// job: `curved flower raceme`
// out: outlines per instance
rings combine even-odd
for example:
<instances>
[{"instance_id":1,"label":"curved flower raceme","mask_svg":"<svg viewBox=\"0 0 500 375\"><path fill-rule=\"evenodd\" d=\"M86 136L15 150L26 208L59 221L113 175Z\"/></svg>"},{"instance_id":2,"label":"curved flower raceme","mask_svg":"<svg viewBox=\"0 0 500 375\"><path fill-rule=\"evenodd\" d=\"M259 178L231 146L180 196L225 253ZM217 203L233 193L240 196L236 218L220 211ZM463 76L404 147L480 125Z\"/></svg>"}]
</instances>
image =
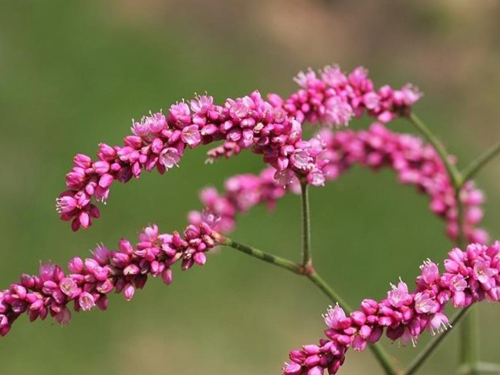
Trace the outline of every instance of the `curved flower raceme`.
<instances>
[{"instance_id":1,"label":"curved flower raceme","mask_svg":"<svg viewBox=\"0 0 500 375\"><path fill-rule=\"evenodd\" d=\"M335 181L353 165L366 166L374 170L386 167L395 170L401 183L416 185L419 191L430 196L430 210L447 221L447 233L451 239L456 239L458 230L456 201L453 187L442 162L434 149L419 138L408 134L399 134L391 131L381 124L375 123L367 130L354 131L348 130L332 132L326 129L319 133L319 138L325 150L319 159L327 160L322 169L327 181ZM249 210L252 206L263 203L273 208L278 200L289 191L300 192L297 182L284 187L273 178L275 172L274 168L267 168L258 175L244 174L232 177L225 182L225 193L219 194L215 188L204 189L200 195L203 205L221 217L217 229L227 233L234 228L236 215ZM460 198L464 207L464 231L468 242L488 243L488 236L485 230L477 227L483 215L481 205L484 201L484 194L473 186L473 182L468 182L462 189ZM189 218L192 223L200 223L201 213L192 212Z\"/></svg>"},{"instance_id":2,"label":"curved flower raceme","mask_svg":"<svg viewBox=\"0 0 500 375\"><path fill-rule=\"evenodd\" d=\"M339 305L329 309L324 317L327 328L325 332L326 338L320 340L319 345L305 345L299 350L290 351L290 362L285 363L283 370L284 375L322 375L326 371L330 374L335 374L344 362L346 351L351 347L358 352L364 350L368 344L376 343L381 337L384 331L389 339L406 345L412 341L414 345L423 331L429 331L432 335L450 328L449 319L445 314L445 306L450 300L455 308L463 308L480 301L486 300L498 302L500 298L500 243L496 242L490 246L470 244L465 251L456 248L449 252L448 257L444 262L445 272L441 275L437 265L429 260L421 266L421 274L416 281L416 290L410 293L407 286L402 280L388 292L386 298L378 302L367 298L361 303L360 310L347 314Z\"/></svg>"},{"instance_id":3,"label":"curved flower raceme","mask_svg":"<svg viewBox=\"0 0 500 375\"><path fill-rule=\"evenodd\" d=\"M254 153L263 155L265 162L277 170L274 177L284 186L297 176L315 186L324 185L323 166L329 161L319 157L323 151L323 145L316 137L307 141L302 138L302 121L321 122L332 125L345 125L351 116L359 116L365 111L385 122L395 116L408 113L421 94L407 86L400 90L393 90L386 85L376 92L364 69L358 68L346 77L337 67L326 67L319 79L312 71L299 74L297 81L303 88L284 101L276 94L269 94L269 101L265 101L257 91L243 98L227 99L223 105L215 105L211 96L196 97L189 104L182 102L171 106L166 115L160 112L145 117L139 122L133 122L132 134L124 138L124 145L112 147L106 144L100 144L96 161L87 155L79 154L75 156L73 169L66 176L67 189L57 199L56 205L62 220L71 221L73 230L89 227L100 214L94 201L104 201L109 197L110 187L115 181L128 182L132 177L139 178L143 170L158 170L161 174L178 164L186 149L223 140L222 145L208 152L209 160L221 157L230 157L249 147Z\"/></svg>"},{"instance_id":4,"label":"curved flower raceme","mask_svg":"<svg viewBox=\"0 0 500 375\"><path fill-rule=\"evenodd\" d=\"M177 232L160 234L157 225L146 227L139 235L139 242L134 246L126 239L120 240L117 251L109 250L103 246L99 246L94 250L92 258L84 259L77 257L70 260L68 264L69 273L65 273L60 266L52 264L42 264L38 275L22 274L20 282L11 284L9 289L0 291L0 336L6 335L17 318L26 312L31 322L39 318L43 320L50 314L60 324L67 324L72 316L68 304L73 303L75 311L88 311L96 307L104 311L108 305L108 294L112 292L123 293L127 300L132 299L136 289L142 289L149 276L161 277L165 284L169 285L173 279L171 266L180 261L182 270L190 269L194 264L204 265L206 261L206 252L216 245L212 229L216 222L215 216L207 214L199 224L187 226L182 235Z\"/></svg>"},{"instance_id":5,"label":"curved flower raceme","mask_svg":"<svg viewBox=\"0 0 500 375\"><path fill-rule=\"evenodd\" d=\"M344 74L338 66L327 66L317 74L311 68L305 73L301 72L294 80L303 88L284 101L277 96L270 96L270 100L276 105L282 106L287 112L301 122L308 121L314 123L320 122L326 124L347 125L352 117L359 117L366 111L371 116L376 117L379 122L388 123L395 117L408 115L412 106L420 99L421 94L414 86L407 84L397 91L386 84L376 91L373 82L369 79L367 70L361 67L356 68L348 75Z\"/></svg>"},{"instance_id":6,"label":"curved flower raceme","mask_svg":"<svg viewBox=\"0 0 500 375\"><path fill-rule=\"evenodd\" d=\"M215 230L225 233L229 233L235 228L236 224L237 215L243 213L260 204L265 204L269 209L273 209L276 205L278 200L284 196L288 191L293 190L298 193L296 187L300 189L297 183L293 183L287 186L283 186L274 179L275 169L271 167L267 167L259 175L249 174L251 173L236 175L226 180L224 184L224 192L220 193L213 187L208 187L202 190L200 194L200 199L205 208L217 215L220 219L216 225ZM201 222L203 217L203 213L199 211L191 211L188 215L189 222L193 224L197 224Z\"/></svg>"}]
</instances>

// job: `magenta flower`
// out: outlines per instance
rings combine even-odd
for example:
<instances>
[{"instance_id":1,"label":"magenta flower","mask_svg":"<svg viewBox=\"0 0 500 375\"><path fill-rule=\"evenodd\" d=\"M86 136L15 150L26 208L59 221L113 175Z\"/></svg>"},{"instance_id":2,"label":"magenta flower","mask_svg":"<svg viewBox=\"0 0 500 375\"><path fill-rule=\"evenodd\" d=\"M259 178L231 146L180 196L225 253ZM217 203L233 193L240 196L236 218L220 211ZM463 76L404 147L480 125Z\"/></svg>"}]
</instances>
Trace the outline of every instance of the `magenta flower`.
<instances>
[{"instance_id":1,"label":"magenta flower","mask_svg":"<svg viewBox=\"0 0 500 375\"><path fill-rule=\"evenodd\" d=\"M216 245L212 230L218 221L208 213L197 225L189 224L182 237L178 232L160 234L157 225L147 226L139 235L139 242L134 246L125 239L120 240L118 250L110 250L100 245L93 251L92 258L82 259L74 256L68 263L69 274L65 274L59 266L50 263L41 265L38 275L22 275L20 282L12 284L9 289L0 292L0 335L6 335L14 322L22 313L27 313L31 322L39 318L43 320L50 314L59 324L67 324L72 317L68 305L74 301L74 311L89 311L96 307L104 311L108 306L108 294L112 292L123 293L126 300L131 300L137 289L143 288L149 276L160 276L167 286L173 281L171 266L182 259L182 269L187 269L196 263L202 265L207 261L204 253Z\"/></svg>"},{"instance_id":2,"label":"magenta flower","mask_svg":"<svg viewBox=\"0 0 500 375\"><path fill-rule=\"evenodd\" d=\"M388 292L388 296L387 298L391 305L396 308L400 308L404 305L410 305L413 301L413 297L408 292L408 287L404 282L400 281L397 286L392 285L392 290Z\"/></svg>"},{"instance_id":3,"label":"magenta flower","mask_svg":"<svg viewBox=\"0 0 500 375\"><path fill-rule=\"evenodd\" d=\"M376 170L386 167L394 169L403 184L415 184L418 190L430 196L430 210L447 222L447 233L452 240L457 238L456 200L453 192L453 188L445 169L434 149L416 137L392 132L380 124L373 124L368 130L354 131L346 130L333 133L327 130L320 131L319 137L313 137L304 148L296 149L290 156L290 164L297 170L309 169L315 157L315 165L309 170L307 178L312 185L319 186L330 181L334 181L355 164L361 165ZM234 228L235 218L238 213L248 211L252 206L263 203L272 208L287 191L299 192L296 174L287 169L278 171L270 167L258 175L239 175L226 180L226 192L220 194L213 188L204 191L200 196L204 205L221 217L219 230L226 233ZM485 230L476 227L479 223L478 219L471 220L470 212L483 212L480 206L484 201L484 194L473 186L473 182L467 182L461 192L460 198L464 207L465 215L464 232L470 242L486 243L489 238ZM437 266L432 263L425 266L424 282L431 283L437 274ZM193 211L190 215L190 222L199 222L200 214ZM476 219L479 214L473 214Z\"/></svg>"},{"instance_id":4,"label":"magenta flower","mask_svg":"<svg viewBox=\"0 0 500 375\"><path fill-rule=\"evenodd\" d=\"M96 162L86 155L78 154L74 160L74 167L66 176L67 191L63 192L57 200L56 204L62 220L71 221L72 229L88 228L100 214L93 201L105 201L109 198L111 185L116 181L127 182L133 177L139 178L143 170L150 171L157 169L160 174L178 164L187 147L192 148L222 140L224 144L209 151L209 161L222 157L231 157L248 148L257 154L263 155L265 162L277 170L276 177L282 186L292 183L295 176L314 186L323 186L327 178L326 173L331 173L331 169L325 169L324 144L317 139L303 140L301 126L304 121L325 123L331 125L347 125L353 116L359 116L365 112L378 118L388 112L391 118L400 115L406 115L419 96L409 85L398 91L386 88L376 92L364 69L357 68L347 77L336 67L326 67L319 79L313 71L298 76L296 80L302 88L285 100L274 94L270 94L266 102L257 91L241 98L227 99L223 105L215 105L212 96L205 95L194 98L189 105L183 102L170 106L167 116L160 112L143 117L140 122L133 122L131 135L125 137L123 147L100 144ZM470 220L478 220L478 211L469 213Z\"/></svg>"},{"instance_id":5,"label":"magenta flower","mask_svg":"<svg viewBox=\"0 0 500 375\"><path fill-rule=\"evenodd\" d=\"M460 262L460 266L439 275L439 271L434 263L427 260L421 268L421 274L417 279L417 289L410 294L405 283L401 282L388 293L388 298L379 302L372 300L364 300L361 305L361 310L352 312L348 317L341 307L329 308L324 318L328 328L325 332L327 339L321 339L318 345L304 345L301 350L290 351L290 362L284 364L283 373L287 375L299 375L324 374L325 369L330 374L335 374L345 360L345 353L350 347L358 351L364 350L368 343L378 342L384 329L388 338L393 341L399 340L404 346L413 341L414 345L424 328L434 335L442 332L450 327L450 322L444 311L448 299L441 299L441 295L450 295L454 307L463 307L487 298L496 302L500 301L500 277L498 273L500 266L500 243L496 242L490 246L472 244L468 246L466 252L456 249L451 251L446 263L453 262ZM472 297L464 303L455 304L455 293L465 293ZM475 274L486 283L464 278L462 274Z\"/></svg>"}]
</instances>

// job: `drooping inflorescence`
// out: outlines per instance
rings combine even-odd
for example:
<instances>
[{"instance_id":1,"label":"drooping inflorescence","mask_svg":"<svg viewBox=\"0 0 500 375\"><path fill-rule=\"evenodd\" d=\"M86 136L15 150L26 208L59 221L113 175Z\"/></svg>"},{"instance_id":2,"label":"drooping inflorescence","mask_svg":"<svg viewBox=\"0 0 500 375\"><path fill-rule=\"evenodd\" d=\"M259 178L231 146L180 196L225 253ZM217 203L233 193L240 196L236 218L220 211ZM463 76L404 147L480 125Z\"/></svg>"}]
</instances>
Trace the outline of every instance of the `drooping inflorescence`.
<instances>
[{"instance_id":1,"label":"drooping inflorescence","mask_svg":"<svg viewBox=\"0 0 500 375\"><path fill-rule=\"evenodd\" d=\"M238 99L227 99L223 105L215 105L211 96L196 97L189 104L182 102L171 106L166 115L160 112L145 117L139 122L133 122L132 134L124 138L124 145L112 147L106 144L100 144L96 161L87 155L79 154L75 156L73 169L66 176L67 189L57 198L57 208L62 220L71 221L73 230L90 227L93 218L98 218L100 214L94 201L104 201L109 197L110 187L115 181L126 182L133 177L138 178L143 171L158 170L161 174L178 164L186 149L219 141L224 143L208 152L209 160L224 156L229 157L239 153L242 149L251 148L254 153L263 155L265 162L277 170L274 177L283 185L287 185L296 175L313 186L322 186L325 180L323 168L327 161L320 156L324 150L320 141L316 137L305 141L302 136L302 125L304 121L334 125L346 125L351 116L359 116L364 112L377 117L381 121L388 121L395 116L408 114L412 105L419 99L420 94L408 85L397 91L385 85L376 91L365 70L357 67L350 75L345 75L336 67L326 67L319 78L311 71L299 74L297 82L303 87L285 101L276 94L269 94L269 101L265 101L257 91Z\"/></svg>"},{"instance_id":2,"label":"drooping inflorescence","mask_svg":"<svg viewBox=\"0 0 500 375\"><path fill-rule=\"evenodd\" d=\"M441 217L447 222L447 235L455 241L458 235L457 206L453 186L449 178L444 165L432 146L425 143L419 138L408 134L399 134L391 131L381 124L375 123L367 130L352 131L346 130L332 132L326 128L317 134L325 150L319 158L328 161L322 166L326 181L335 181L352 166L357 165L365 166L375 170L382 168L391 168L396 172L400 183L415 185L419 191L428 195L430 199L430 208L432 212ZM275 171L271 166L258 175L246 174L231 177L224 183L225 192L220 194L213 188L204 189L200 195L203 205L221 217L217 229L227 233L234 228L236 214L247 211L253 206L263 203L273 208L278 200L290 190L299 193L298 181L284 187L273 178ZM483 215L481 206L484 201L484 193L474 187L473 181L469 181L462 189L460 197L464 210L463 231L468 242L488 243L488 236L485 230L477 227ZM200 223L201 213L192 212L189 219L193 223Z\"/></svg>"},{"instance_id":3,"label":"drooping inflorescence","mask_svg":"<svg viewBox=\"0 0 500 375\"><path fill-rule=\"evenodd\" d=\"M25 312L29 317L30 321L43 320L50 314L60 324L67 324L71 317L69 304L73 304L75 311L88 311L96 307L102 310L108 309L108 295L112 292L123 293L127 300L132 299L136 289L142 289L146 283L148 276L159 277L168 285L173 281L172 265L181 261L181 269L186 270L196 264L203 265L206 261L206 252L215 246L215 240L212 234L212 229L218 218L208 213L199 224L187 226L182 234L176 232L170 233L160 233L156 225L147 226L139 235L139 241L134 247L127 239L120 239L117 250L109 250L103 246L99 246L94 250L92 258L82 259L74 256L68 263L69 272L65 273L62 268L54 264L41 264L38 275L23 274L19 282L11 284L9 289L0 291L0 335L4 336L9 332L13 323Z\"/></svg>"},{"instance_id":4,"label":"drooping inflorescence","mask_svg":"<svg viewBox=\"0 0 500 375\"><path fill-rule=\"evenodd\" d=\"M449 252L448 257L444 262L445 272L440 274L437 265L429 260L421 266L421 275L417 278L415 291L409 292L407 284L401 281L387 293L387 298L377 302L371 299L363 300L359 310L347 314L339 305L329 309L324 317L327 328L325 332L326 338L321 339L318 345L305 345L299 350L290 351L290 362L285 363L283 370L284 375L323 375L325 370L330 374L335 374L344 362L346 351L351 347L358 352L364 350L368 344L376 343L385 331L387 337L393 341L399 341L402 345L415 344L421 334L427 330L432 334L440 333L450 327L450 320L445 314L445 306L449 300L455 308L463 308L484 300L500 302L500 243L496 242L490 246L470 244L465 251L456 248Z\"/></svg>"}]
</instances>

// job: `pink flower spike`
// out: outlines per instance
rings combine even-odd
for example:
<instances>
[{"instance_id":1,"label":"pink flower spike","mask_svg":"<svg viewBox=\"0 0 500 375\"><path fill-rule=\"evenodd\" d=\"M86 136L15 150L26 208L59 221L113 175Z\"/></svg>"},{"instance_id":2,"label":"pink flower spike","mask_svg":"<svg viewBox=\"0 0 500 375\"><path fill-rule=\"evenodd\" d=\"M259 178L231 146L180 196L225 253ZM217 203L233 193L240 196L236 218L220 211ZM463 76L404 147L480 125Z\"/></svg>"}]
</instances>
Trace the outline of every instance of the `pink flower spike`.
<instances>
[{"instance_id":1,"label":"pink flower spike","mask_svg":"<svg viewBox=\"0 0 500 375\"><path fill-rule=\"evenodd\" d=\"M210 151L208 160L212 161L221 157L231 157L250 147L254 153L264 155L264 162L282 171L290 169L289 174L316 186L324 185L326 178L336 178L341 171L338 166L330 164L344 161L329 150L327 155L314 139L307 141L303 139L302 128L304 122L346 126L351 118L360 116L364 113L384 121L400 116L407 116L419 95L409 85L398 90L385 86L377 92L365 69L357 68L347 76L336 67L325 67L319 76L311 70L299 74L296 81L303 87L284 100L276 95L270 95L266 102L257 90L249 95L234 99L229 98L221 105L214 105L212 96L197 96L187 104L183 102L172 105L167 116L160 112L152 113L133 123L131 135L126 136L122 146L110 146L100 143L97 161L93 162L87 155L76 155L73 168L67 175L68 192L60 196L58 207L62 220L70 221L72 229L88 228L92 223L91 219L100 217L93 201L101 202L108 198L112 184L116 180L125 183L133 177L139 178L144 170L151 171L156 168L160 174L178 164L187 144L190 148L223 140L223 144ZM373 167L392 162L379 151L369 154L365 164ZM411 170L404 170L399 177L417 183L425 179L423 175ZM478 220L480 211L467 207L470 221ZM484 240L484 233L471 229L469 236ZM289 176L282 172L280 180L283 186L289 186ZM473 191L468 185L464 190Z\"/></svg>"}]
</instances>

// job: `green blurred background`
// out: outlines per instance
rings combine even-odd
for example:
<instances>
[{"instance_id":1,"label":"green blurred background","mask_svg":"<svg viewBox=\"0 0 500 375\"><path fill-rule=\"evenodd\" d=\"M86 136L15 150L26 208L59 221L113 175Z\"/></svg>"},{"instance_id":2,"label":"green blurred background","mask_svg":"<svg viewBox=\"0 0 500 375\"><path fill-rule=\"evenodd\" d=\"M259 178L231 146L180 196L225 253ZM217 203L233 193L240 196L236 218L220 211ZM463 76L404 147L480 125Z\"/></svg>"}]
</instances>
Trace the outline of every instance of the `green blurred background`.
<instances>
[{"instance_id":1,"label":"green blurred background","mask_svg":"<svg viewBox=\"0 0 500 375\"><path fill-rule=\"evenodd\" d=\"M388 83L399 86L409 81L418 85L425 95L415 110L437 132L458 157L462 166L499 138L500 96L500 5L497 1L313 1L281 0L237 1L114 0L60 1L0 0L0 239L0 285L5 288L23 272L36 272L40 260L64 263L73 255L84 255L99 242L113 247L122 235L133 239L140 228L153 221L166 231L183 228L187 211L200 207L196 194L205 185L221 186L225 176L262 169L261 158L245 153L234 159L204 166L205 149L194 150L182 163L182 167L162 177L155 173L114 189L101 219L89 230L72 233L66 223L60 222L54 208L54 199L64 187L64 177L77 151L94 155L99 141L117 145L129 130L130 120L206 89L218 102L256 90L286 94L296 89L291 78L300 70L338 62L346 71L360 64L368 67L377 85ZM175 283L168 288L155 279L128 304L121 296L112 296L109 311L74 315L70 325L61 328L49 321L29 325L23 316L7 337L0 339L0 374L8 374L206 374L278 374L289 350L318 339L324 328L321 316L329 303L307 281L228 249L210 257L206 266L175 275ZM337 183L312 191L313 246L318 270L354 305L367 295L379 299L399 276L411 283L425 257L441 260L451 246L444 234L444 224L429 213L427 197L415 194L413 188L397 186L393 172L374 173L357 168ZM272 214L260 207L241 218L234 239L287 257L298 258L300 217L298 196L288 196ZM489 198L484 222L494 238L500 237L499 192L500 160L477 178ZM482 355L484 360L498 360L499 306L480 306ZM456 333L422 371L427 374L448 374L458 358ZM342 374L380 374L370 352L350 353ZM383 342L402 362L408 361L422 347L401 349ZM390 126L397 131L414 131L407 122L399 121ZM367 121L354 121L353 128L366 127Z\"/></svg>"}]
</instances>

